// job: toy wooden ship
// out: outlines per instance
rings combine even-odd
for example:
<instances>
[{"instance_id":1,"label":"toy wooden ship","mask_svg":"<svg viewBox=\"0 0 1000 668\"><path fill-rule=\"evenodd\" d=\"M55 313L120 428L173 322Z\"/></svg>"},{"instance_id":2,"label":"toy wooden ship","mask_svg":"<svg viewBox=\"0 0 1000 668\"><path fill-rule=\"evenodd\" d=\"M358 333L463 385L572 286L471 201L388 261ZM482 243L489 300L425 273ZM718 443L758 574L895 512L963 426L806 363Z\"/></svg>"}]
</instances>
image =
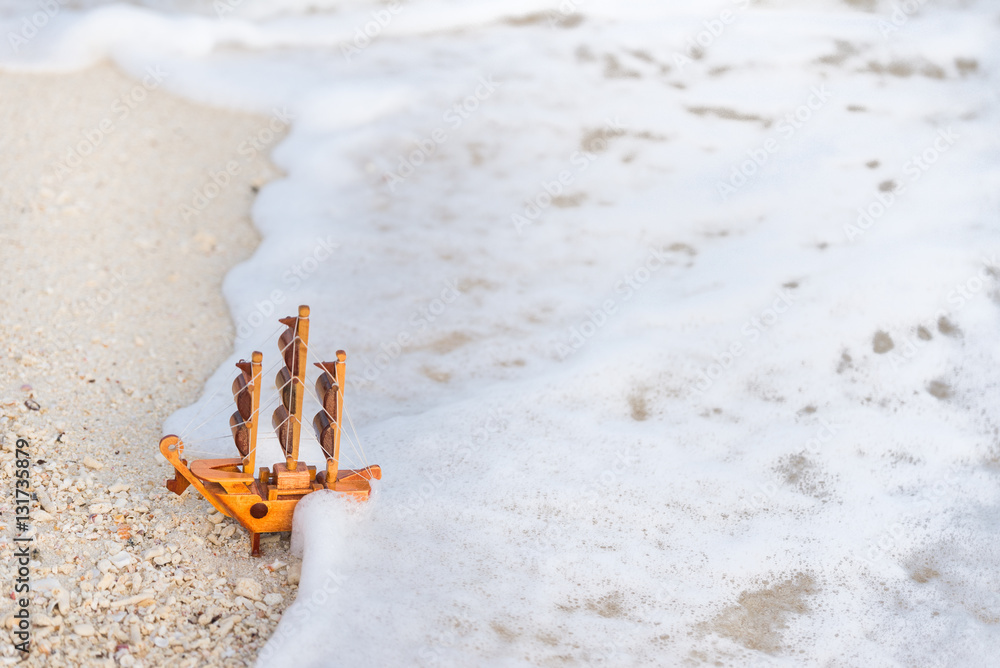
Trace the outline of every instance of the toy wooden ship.
<instances>
[{"instance_id":1,"label":"toy wooden ship","mask_svg":"<svg viewBox=\"0 0 1000 668\"><path fill-rule=\"evenodd\" d=\"M282 318L279 322L286 327L277 341L282 360L276 378L280 401L272 417L272 424L286 460L255 471L261 393L262 353L254 351L249 362L242 360L236 364L239 371L232 388L237 410L230 419L232 436L241 457L187 461L184 457L185 442L175 435L166 436L160 440L160 452L175 467L175 477L167 481L166 488L180 495L189 485L193 486L220 512L237 520L250 534L252 556L260 556L259 537L261 533L291 531L294 506L306 495L321 489L328 489L358 500L367 500L371 491L370 479L381 479L380 466L373 465L358 469L339 469L346 365L346 352L337 350L335 362L321 362L314 365L321 370L316 386L320 408L313 421L316 436L326 459L325 471L298 460L304 400L309 327L309 306L300 306L297 317Z\"/></svg>"}]
</instances>

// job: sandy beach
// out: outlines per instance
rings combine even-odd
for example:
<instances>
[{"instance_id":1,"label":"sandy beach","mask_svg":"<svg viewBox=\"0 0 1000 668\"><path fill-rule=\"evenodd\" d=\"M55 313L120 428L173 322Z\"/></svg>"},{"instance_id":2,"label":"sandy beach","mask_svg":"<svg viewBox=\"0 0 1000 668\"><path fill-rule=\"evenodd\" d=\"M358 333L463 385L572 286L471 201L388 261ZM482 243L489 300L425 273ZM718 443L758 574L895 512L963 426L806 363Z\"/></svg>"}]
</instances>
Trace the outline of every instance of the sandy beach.
<instances>
[{"instance_id":1,"label":"sandy beach","mask_svg":"<svg viewBox=\"0 0 1000 668\"><path fill-rule=\"evenodd\" d=\"M0 114L5 130L0 141L0 310L0 405L4 460L0 480L12 493L3 495L0 560L14 563L13 455L17 438L28 441L33 488L42 509L32 514L31 572L35 647L25 665L165 665L184 650L182 665L247 665L272 630L284 604L262 605L263 596L277 593L287 604L296 590L287 584L288 568L274 558L287 550L265 549L265 559L250 559L246 534L191 491L178 498L162 486L171 469L156 449L163 421L174 410L195 400L208 376L232 350L233 326L220 288L224 273L251 254L259 239L247 215L257 188L278 174L261 153L250 160L238 154L238 145L268 121L256 116L194 105L158 90L156 79L137 81L106 65L69 75L0 75ZM199 210L194 196L230 161L239 161L239 173ZM4 631L3 660L15 663L14 600L5 597L0 605Z\"/></svg>"},{"instance_id":2,"label":"sandy beach","mask_svg":"<svg viewBox=\"0 0 1000 668\"><path fill-rule=\"evenodd\" d=\"M994 666L1000 645L1000 428L996 413L1000 323L998 7L984 0L950 3L887 0L641 1L388 2L371 0L73 3L9 0L0 14L0 343L0 556L8 585L0 605L0 665L329 667L334 666L729 666L733 668ZM181 438L189 462L236 455L228 430L235 361L254 350L264 355L254 450L257 518L292 497L310 491L295 508L293 535L265 534L256 560L245 531L190 490L178 498L163 486L172 471L156 450L164 432ZM258 468L281 461L282 403L294 399L303 430L297 462L383 471L363 505L311 486L297 464L271 476ZM345 445L323 439L330 382L313 364L295 365L305 393L283 393L278 318L309 305L308 362L347 358L334 411ZM31 656L20 655L21 623L30 626ZM18 598L22 568L32 591Z\"/></svg>"}]
</instances>

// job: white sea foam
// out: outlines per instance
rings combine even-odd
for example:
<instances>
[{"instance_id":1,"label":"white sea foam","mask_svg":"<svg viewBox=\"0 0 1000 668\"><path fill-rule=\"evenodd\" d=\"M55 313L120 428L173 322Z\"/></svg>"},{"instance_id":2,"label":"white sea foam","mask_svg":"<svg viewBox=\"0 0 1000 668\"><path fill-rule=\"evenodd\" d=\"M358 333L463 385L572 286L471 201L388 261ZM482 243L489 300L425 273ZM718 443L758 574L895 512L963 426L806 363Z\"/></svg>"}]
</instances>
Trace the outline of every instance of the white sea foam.
<instances>
[{"instance_id":1,"label":"white sea foam","mask_svg":"<svg viewBox=\"0 0 1000 668\"><path fill-rule=\"evenodd\" d=\"M263 665L377 665L666 664L703 661L740 665L991 665L998 645L996 366L997 362L997 19L991 3L927 4L912 14L879 2L832 3L671 3L408 2L382 26L379 3L243 3L224 16L178 13L183 4L62 9L5 66L65 70L110 57L137 75L153 65L170 72L162 85L198 101L293 117L288 138L266 148L288 177L262 188L252 215L264 238L259 252L228 275L224 290L242 337L205 392L226 394L234 361L256 347L275 360L272 322L301 303L311 304L313 355L349 351L348 406L369 460L383 465L384 479L364 509L310 497L295 519L306 566L297 609L307 609L316 591L335 590L298 625L283 621ZM209 403L207 398L166 425L178 430ZM17 30L28 2L0 24L3 34ZM367 46L353 40L374 20Z\"/></svg>"}]
</instances>

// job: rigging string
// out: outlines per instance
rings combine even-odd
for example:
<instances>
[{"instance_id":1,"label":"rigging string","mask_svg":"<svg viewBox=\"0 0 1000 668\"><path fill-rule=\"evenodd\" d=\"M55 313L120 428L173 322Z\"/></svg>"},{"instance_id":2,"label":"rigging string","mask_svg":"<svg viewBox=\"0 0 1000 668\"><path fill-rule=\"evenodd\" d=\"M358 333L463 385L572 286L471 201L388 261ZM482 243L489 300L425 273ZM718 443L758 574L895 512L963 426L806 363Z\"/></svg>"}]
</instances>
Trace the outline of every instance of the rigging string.
<instances>
[{"instance_id":1,"label":"rigging string","mask_svg":"<svg viewBox=\"0 0 1000 668\"><path fill-rule=\"evenodd\" d=\"M268 401L266 405L259 406L258 412L263 410L276 403L281 393L288 385L294 381L294 377L292 377L278 388L277 394ZM366 469L370 468L367 461L362 453L358 453L358 449L351 439L349 433L343 432L347 437L348 441L352 446L363 464L361 467ZM290 419L296 416L290 413L278 425L274 427L275 432ZM310 398L318 403L318 399L312 397L309 393L304 391L305 383L303 383L304 398ZM281 441L275 433L275 439L280 449L284 452L284 447ZM257 449L257 443L255 443L253 448L248 452L247 457ZM348 456L345 460L350 464L354 464ZM261 440L263 435L258 434L258 442ZM319 406L320 410L327 411L321 406ZM300 419L299 424L301 429L302 423ZM328 417L333 421L331 416L327 413ZM231 438L229 437L220 437L223 438Z\"/></svg>"},{"instance_id":2,"label":"rigging string","mask_svg":"<svg viewBox=\"0 0 1000 668\"><path fill-rule=\"evenodd\" d=\"M185 427L179 433L187 433L190 426L200 415L202 409L198 409L193 413L192 417ZM208 398L205 403L210 403L219 393L222 389L222 385L221 385L215 389L215 390ZM213 414L209 419L214 416ZM215 415L219 414L217 412Z\"/></svg>"},{"instance_id":3,"label":"rigging string","mask_svg":"<svg viewBox=\"0 0 1000 668\"><path fill-rule=\"evenodd\" d=\"M194 420L194 417L188 424L181 433L195 433L210 421L222 413L232 408L230 404L226 404L206 418L193 429L189 432L188 428ZM261 377L272 372L276 368L283 358L284 351L292 344L290 343L283 348L279 348L279 360L271 365L267 370L261 372ZM209 400L215 397L221 390L223 386L220 385L213 393ZM279 396L280 391L284 389L284 384L279 390ZM254 417L251 414L251 419Z\"/></svg>"},{"instance_id":4,"label":"rigging string","mask_svg":"<svg viewBox=\"0 0 1000 668\"><path fill-rule=\"evenodd\" d=\"M341 423L334 419L332 415L318 402L318 398L313 400L317 402L320 411L326 414L327 418L333 423L338 425L341 429L342 434L354 450L354 454L358 456L362 465L360 468L367 470L370 466L362 451L359 451L358 445L351 439L350 433L343 429ZM351 464L350 457L342 457L349 465ZM331 460L333 458L323 450L327 460Z\"/></svg>"},{"instance_id":5,"label":"rigging string","mask_svg":"<svg viewBox=\"0 0 1000 668\"><path fill-rule=\"evenodd\" d=\"M230 407L227 404L223 409L218 410L200 423L199 425L189 432L190 425L198 418L201 413L201 409L195 412L187 424L179 433L183 434L196 432L210 420L219 415L219 414ZM209 405L213 399L219 394L224 386L220 384L204 403ZM265 343L286 327L282 325L264 339ZM279 347L280 355L283 356L285 350L288 346L283 349ZM277 363L267 370L268 374ZM261 372L262 377L264 372Z\"/></svg>"},{"instance_id":6,"label":"rigging string","mask_svg":"<svg viewBox=\"0 0 1000 668\"><path fill-rule=\"evenodd\" d=\"M347 409L342 388L338 384L338 391L344 411L354 437L345 429L341 423L334 419L316 397L311 399L317 403L320 410L334 423L338 425L356 455L360 458L363 470L369 473L368 479L370 479L370 466L363 445ZM281 392L296 378L293 376L277 389L277 394L263 404L258 405L258 409L251 414L249 420L256 418L258 414L276 403L280 398ZM286 346L279 348L279 359L265 370L261 372L260 377L268 374L284 362L284 352L293 344L301 339L296 334ZM189 433L195 433L208 422L223 412L231 408L228 404L224 406L205 419ZM199 439L191 442L191 444L198 445L213 441L232 439L231 435ZM284 452L284 447L281 441L277 437L277 430L295 415L290 414L275 427L276 439L280 448ZM184 448L185 451L197 454L204 454L216 456L220 453ZM282 324L264 340L265 341L288 328ZM208 404L218 395L222 388L221 384L212 394L207 401ZM187 433L190 426L198 416L197 411L181 433ZM247 457L257 449L257 442L248 453ZM309 345L302 342L307 355ZM308 392L304 392L304 398L310 396ZM331 456L327 455L326 460L332 460ZM304 377L303 382L303 391L306 384ZM186 442L182 440L182 445L187 446ZM341 458L350 460L349 456ZM298 421L301 429L301 420Z\"/></svg>"},{"instance_id":7,"label":"rigging string","mask_svg":"<svg viewBox=\"0 0 1000 668\"><path fill-rule=\"evenodd\" d=\"M370 466L359 437L351 422L351 427L357 440L357 444L352 440L349 432L342 428L342 423L335 420L331 416L317 399L316 400L320 408L332 422L337 423L341 428L342 434L346 436L348 441L354 449L356 454L360 457L364 469L369 470ZM338 382L337 389L345 413L350 423L350 417L347 412L343 389ZM304 344L304 345L308 354L308 344ZM332 459L328 455L327 459Z\"/></svg>"},{"instance_id":8,"label":"rigging string","mask_svg":"<svg viewBox=\"0 0 1000 668\"><path fill-rule=\"evenodd\" d=\"M288 380L281 386L277 388L277 395L268 400L267 404L259 407L257 413L266 408L268 409L278 400L280 400L280 396L285 387L294 380L294 377ZM275 432L293 416L290 412L289 415L277 425L274 426ZM255 442L253 448L247 453L247 457L257 449L257 443ZM278 440L277 438L280 449L284 452L284 446L279 438ZM258 434L258 441L261 440L261 434Z\"/></svg>"},{"instance_id":9,"label":"rigging string","mask_svg":"<svg viewBox=\"0 0 1000 668\"><path fill-rule=\"evenodd\" d=\"M358 445L361 449L361 455L366 464L366 468L368 468L367 463L367 459L360 437L357 432L354 426L350 416L349 412L346 407L346 403L341 403L344 407L344 412L352 431L357 439Z\"/></svg>"},{"instance_id":10,"label":"rigging string","mask_svg":"<svg viewBox=\"0 0 1000 668\"><path fill-rule=\"evenodd\" d=\"M360 440L355 429L355 436L358 440L357 445L352 439L350 433L342 429L342 434L347 437L347 440L360 460L361 468L368 470L370 467L367 458L362 446L359 452ZM337 423L314 396L313 398L310 393L305 390L307 383L308 377L305 377L302 382L304 395L303 394L303 399L310 398L318 404L319 409L323 411L331 421ZM294 375L280 387L278 389L278 397L280 394L288 384L293 382L295 378ZM275 432L291 418L295 417L293 414L289 413L290 414L275 427ZM297 340L302 341L299 337L295 336L281 352L283 353L285 349ZM307 356L309 345L303 342L303 346ZM352 457L345 457L345 463L354 464L351 461ZM338 388L342 401L343 403L343 391ZM284 452L284 447L279 439L278 444ZM302 423L301 419L295 418L299 420L300 429L301 429ZM331 459L333 458L327 455L326 459ZM251 452L255 450L257 446L255 445Z\"/></svg>"},{"instance_id":11,"label":"rigging string","mask_svg":"<svg viewBox=\"0 0 1000 668\"><path fill-rule=\"evenodd\" d=\"M232 439L232 435L228 436L206 437L195 439L196 440L185 441L186 444L200 444L212 441ZM275 402L272 398L267 405L259 406L257 413L258 413L267 409ZM253 419L256 414L255 412L249 419Z\"/></svg>"}]
</instances>

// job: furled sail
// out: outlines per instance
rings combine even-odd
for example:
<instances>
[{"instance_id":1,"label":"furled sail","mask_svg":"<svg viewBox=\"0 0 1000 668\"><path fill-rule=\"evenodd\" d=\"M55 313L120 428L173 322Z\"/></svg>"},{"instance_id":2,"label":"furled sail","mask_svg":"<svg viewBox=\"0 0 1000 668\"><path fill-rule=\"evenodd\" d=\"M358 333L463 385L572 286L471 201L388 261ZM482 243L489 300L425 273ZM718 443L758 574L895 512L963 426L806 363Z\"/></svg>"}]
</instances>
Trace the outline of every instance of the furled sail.
<instances>
[{"instance_id":1,"label":"furled sail","mask_svg":"<svg viewBox=\"0 0 1000 668\"><path fill-rule=\"evenodd\" d=\"M237 412L233 413L230 419L230 426L236 447L244 461L244 471L253 473L254 453L256 447L257 415L259 406L262 353L253 352L251 363L241 359L236 365L241 372L234 380L232 387L233 396L237 406Z\"/></svg>"},{"instance_id":2,"label":"furled sail","mask_svg":"<svg viewBox=\"0 0 1000 668\"><path fill-rule=\"evenodd\" d=\"M343 405L343 394L346 365L346 353L340 349L337 353L337 362L322 362L315 365L323 371L316 382L316 389L321 407L313 421L316 436L327 459L327 473L323 482L335 483L338 471Z\"/></svg>"},{"instance_id":3,"label":"furled sail","mask_svg":"<svg viewBox=\"0 0 1000 668\"><path fill-rule=\"evenodd\" d=\"M286 326L286 330L280 335L278 344L284 365L278 370L275 381L281 400L272 417L272 422L281 447L285 455L288 470L295 471L297 464L299 440L301 424L309 322L309 307L300 305L298 317L283 318L279 321Z\"/></svg>"}]
</instances>

